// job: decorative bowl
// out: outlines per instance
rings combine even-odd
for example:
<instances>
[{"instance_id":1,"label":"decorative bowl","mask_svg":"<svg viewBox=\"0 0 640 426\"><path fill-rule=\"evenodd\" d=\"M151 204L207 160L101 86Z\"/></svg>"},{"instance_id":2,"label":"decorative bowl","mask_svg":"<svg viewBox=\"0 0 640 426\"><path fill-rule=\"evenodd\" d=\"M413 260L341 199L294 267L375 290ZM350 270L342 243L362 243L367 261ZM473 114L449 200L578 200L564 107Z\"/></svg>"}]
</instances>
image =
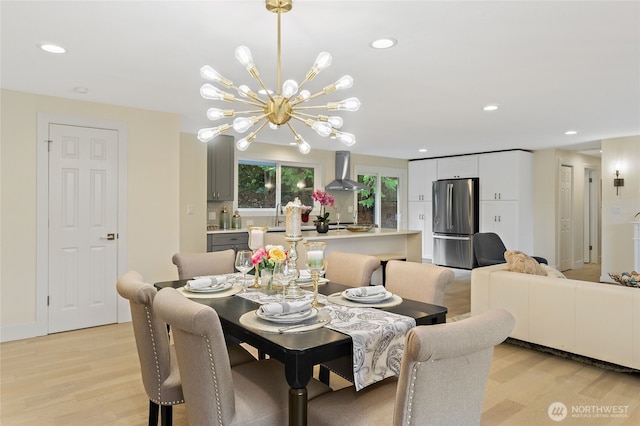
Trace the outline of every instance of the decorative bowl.
<instances>
[{"instance_id":1,"label":"decorative bowl","mask_svg":"<svg viewBox=\"0 0 640 426\"><path fill-rule=\"evenodd\" d=\"M351 232L368 232L375 228L375 224L349 224L351 225L346 225L346 229Z\"/></svg>"},{"instance_id":2,"label":"decorative bowl","mask_svg":"<svg viewBox=\"0 0 640 426\"><path fill-rule=\"evenodd\" d=\"M632 287L640 287L640 273L634 271L630 272L632 273L627 272L617 273L609 273L609 276L618 283L625 286Z\"/></svg>"}]
</instances>

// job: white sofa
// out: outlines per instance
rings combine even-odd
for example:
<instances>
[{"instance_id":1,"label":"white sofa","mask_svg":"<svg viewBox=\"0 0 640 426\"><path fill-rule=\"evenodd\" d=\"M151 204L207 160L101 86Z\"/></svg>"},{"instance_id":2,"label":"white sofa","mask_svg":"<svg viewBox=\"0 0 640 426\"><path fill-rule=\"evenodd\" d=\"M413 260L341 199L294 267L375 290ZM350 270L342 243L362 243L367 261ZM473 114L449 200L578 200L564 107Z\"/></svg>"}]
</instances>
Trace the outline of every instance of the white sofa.
<instances>
[{"instance_id":1,"label":"white sofa","mask_svg":"<svg viewBox=\"0 0 640 426\"><path fill-rule=\"evenodd\" d=\"M471 276L471 314L475 315L491 308L504 307L516 317L516 326L509 337L640 370L640 289L610 284L597 283L546 276L539 276L508 271L506 263L473 269Z\"/></svg>"}]
</instances>

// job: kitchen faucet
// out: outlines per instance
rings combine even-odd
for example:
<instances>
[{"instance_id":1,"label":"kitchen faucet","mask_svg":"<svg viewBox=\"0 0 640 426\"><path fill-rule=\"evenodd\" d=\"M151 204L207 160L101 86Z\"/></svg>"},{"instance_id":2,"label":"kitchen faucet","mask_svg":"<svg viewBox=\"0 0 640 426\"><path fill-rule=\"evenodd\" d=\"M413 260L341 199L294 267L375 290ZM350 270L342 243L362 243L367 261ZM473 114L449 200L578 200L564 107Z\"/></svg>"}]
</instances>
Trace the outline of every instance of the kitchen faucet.
<instances>
[{"instance_id":1,"label":"kitchen faucet","mask_svg":"<svg viewBox=\"0 0 640 426\"><path fill-rule=\"evenodd\" d=\"M274 226L278 227L284 221L279 219L279 215L282 214L282 207L280 203L279 202L276 206L276 209L274 222Z\"/></svg>"}]
</instances>

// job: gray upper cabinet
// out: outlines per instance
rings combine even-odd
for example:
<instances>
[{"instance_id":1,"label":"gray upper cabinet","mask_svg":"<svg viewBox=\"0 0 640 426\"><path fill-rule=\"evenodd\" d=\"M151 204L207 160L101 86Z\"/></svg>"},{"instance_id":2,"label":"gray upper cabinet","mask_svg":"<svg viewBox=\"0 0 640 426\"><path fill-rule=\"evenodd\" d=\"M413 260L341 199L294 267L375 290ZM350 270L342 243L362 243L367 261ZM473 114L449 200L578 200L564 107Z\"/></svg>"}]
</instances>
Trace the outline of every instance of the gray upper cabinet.
<instances>
[{"instance_id":1,"label":"gray upper cabinet","mask_svg":"<svg viewBox=\"0 0 640 426\"><path fill-rule=\"evenodd\" d=\"M207 201L234 201L234 137L226 135L220 135L212 141L207 144Z\"/></svg>"}]
</instances>

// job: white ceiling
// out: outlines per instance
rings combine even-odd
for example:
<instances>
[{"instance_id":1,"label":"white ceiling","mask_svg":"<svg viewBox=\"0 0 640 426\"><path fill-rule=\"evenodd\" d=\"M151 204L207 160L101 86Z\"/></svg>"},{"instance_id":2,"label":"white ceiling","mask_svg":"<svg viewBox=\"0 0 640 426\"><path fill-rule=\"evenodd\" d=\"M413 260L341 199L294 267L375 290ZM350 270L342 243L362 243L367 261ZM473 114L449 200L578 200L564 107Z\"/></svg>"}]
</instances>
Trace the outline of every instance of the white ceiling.
<instances>
[{"instance_id":1,"label":"white ceiling","mask_svg":"<svg viewBox=\"0 0 640 426\"><path fill-rule=\"evenodd\" d=\"M601 139L640 134L640 1L315 1L295 0L292 11L282 16L282 79L302 79L320 51L331 52L334 63L307 87L313 92L349 73L356 80L352 89L325 96L323 102L358 96L363 103L359 112L344 113L344 130L355 134L358 141L351 152L409 159L517 148L526 149L596 147ZM248 45L268 87L276 85L276 15L266 11L263 0L206 1L101 1L1 1L1 86L7 89L181 114L182 131L195 133L200 127L212 127L204 112L211 106L230 108L229 104L202 100L199 95L201 65L209 64L237 85L247 84L256 91L258 86L233 56L236 46ZM337 141L321 138L300 123L293 123L314 149L347 149ZM289 130L263 130L256 141L285 144L293 140ZM367 45L376 37L395 37L399 44L390 50L374 50ZM58 43L68 49L65 55L46 54L37 47L42 42ZM498 112L481 111L487 103L500 105ZM85 95L74 92L76 86L89 89ZM565 130L578 130L578 135L564 136Z\"/></svg>"}]
</instances>

